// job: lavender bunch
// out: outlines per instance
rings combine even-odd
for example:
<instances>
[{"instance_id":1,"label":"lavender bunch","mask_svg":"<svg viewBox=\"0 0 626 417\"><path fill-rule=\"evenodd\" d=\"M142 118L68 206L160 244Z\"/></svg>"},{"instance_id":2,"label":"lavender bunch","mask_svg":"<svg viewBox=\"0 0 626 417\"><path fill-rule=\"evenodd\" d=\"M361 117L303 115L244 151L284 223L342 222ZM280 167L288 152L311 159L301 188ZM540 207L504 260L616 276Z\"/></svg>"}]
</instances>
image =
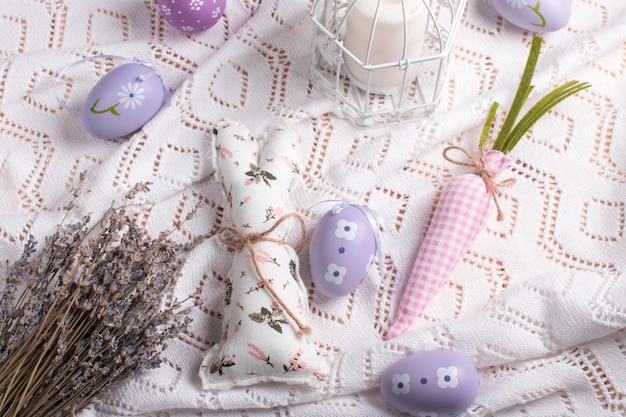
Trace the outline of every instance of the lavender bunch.
<instances>
[{"instance_id":1,"label":"lavender bunch","mask_svg":"<svg viewBox=\"0 0 626 417\"><path fill-rule=\"evenodd\" d=\"M127 212L127 205L137 193L147 191L147 185L138 184L126 197L124 206L110 208L96 226L90 226L91 220L88 216L72 224L61 223L55 234L48 238L39 255L36 250L37 242L31 237L26 243L21 257L11 266L7 265L8 274L0 302L0 415L4 417L68 416L73 415L99 399L107 391L125 379L145 370L159 366L159 357L167 340L182 332L190 323L188 300L178 301L172 295L173 287L181 273L183 246L172 241L168 231L152 239ZM75 198L81 194L78 188L74 193ZM195 210L186 217L193 218Z\"/></svg>"}]
</instances>

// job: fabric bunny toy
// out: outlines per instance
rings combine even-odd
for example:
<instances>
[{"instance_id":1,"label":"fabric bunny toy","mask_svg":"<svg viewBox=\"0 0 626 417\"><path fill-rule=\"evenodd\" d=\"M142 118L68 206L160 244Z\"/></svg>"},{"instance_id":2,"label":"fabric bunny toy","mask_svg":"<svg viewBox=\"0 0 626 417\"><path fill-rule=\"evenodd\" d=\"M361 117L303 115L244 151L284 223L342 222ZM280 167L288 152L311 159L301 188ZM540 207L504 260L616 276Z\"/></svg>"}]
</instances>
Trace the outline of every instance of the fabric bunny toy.
<instances>
[{"instance_id":1,"label":"fabric bunny toy","mask_svg":"<svg viewBox=\"0 0 626 417\"><path fill-rule=\"evenodd\" d=\"M296 134L286 124L276 124L267 135L264 146L255 140L245 126L223 120L214 127L216 169L230 207L231 225L223 228L219 235L221 241L233 249L235 254L228 278L221 341L210 349L203 361L200 374L204 389L221 389L270 381L285 382L291 384L312 384L323 379L325 363L317 354L309 338L307 289L300 278L298 252L285 241L290 226L301 226L293 239L305 242L305 227L301 218L289 211L289 188L295 176L299 173L296 148Z\"/></svg>"}]
</instances>

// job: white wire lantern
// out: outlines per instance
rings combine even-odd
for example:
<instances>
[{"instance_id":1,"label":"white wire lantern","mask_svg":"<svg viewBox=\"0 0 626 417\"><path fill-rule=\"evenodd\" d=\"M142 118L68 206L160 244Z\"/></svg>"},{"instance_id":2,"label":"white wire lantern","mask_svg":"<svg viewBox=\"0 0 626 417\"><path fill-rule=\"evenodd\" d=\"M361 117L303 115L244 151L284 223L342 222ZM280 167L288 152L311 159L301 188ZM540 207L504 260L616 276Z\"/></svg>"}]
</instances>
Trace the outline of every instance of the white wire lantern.
<instances>
[{"instance_id":1,"label":"white wire lantern","mask_svg":"<svg viewBox=\"0 0 626 417\"><path fill-rule=\"evenodd\" d=\"M313 0L311 15L313 23L313 59L311 77L313 84L328 97L339 101L346 116L361 127L373 127L414 121L431 115L438 105L446 79L446 67L451 51L455 33L465 7L467 0Z\"/></svg>"}]
</instances>

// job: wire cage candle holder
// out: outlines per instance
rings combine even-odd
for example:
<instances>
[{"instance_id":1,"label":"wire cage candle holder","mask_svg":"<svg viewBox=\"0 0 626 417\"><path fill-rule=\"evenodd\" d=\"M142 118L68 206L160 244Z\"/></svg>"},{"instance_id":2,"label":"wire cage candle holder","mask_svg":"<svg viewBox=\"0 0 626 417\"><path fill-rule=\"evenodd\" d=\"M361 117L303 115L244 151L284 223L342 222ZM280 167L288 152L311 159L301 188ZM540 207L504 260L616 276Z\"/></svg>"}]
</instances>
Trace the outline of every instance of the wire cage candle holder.
<instances>
[{"instance_id":1,"label":"wire cage candle holder","mask_svg":"<svg viewBox=\"0 0 626 417\"><path fill-rule=\"evenodd\" d=\"M467 0L314 0L311 9L311 18L313 22L313 59L311 71L311 82L326 96L340 103L345 116L358 126L367 128L415 121L432 115L441 99L446 79L446 69L452 49L454 37Z\"/></svg>"}]
</instances>

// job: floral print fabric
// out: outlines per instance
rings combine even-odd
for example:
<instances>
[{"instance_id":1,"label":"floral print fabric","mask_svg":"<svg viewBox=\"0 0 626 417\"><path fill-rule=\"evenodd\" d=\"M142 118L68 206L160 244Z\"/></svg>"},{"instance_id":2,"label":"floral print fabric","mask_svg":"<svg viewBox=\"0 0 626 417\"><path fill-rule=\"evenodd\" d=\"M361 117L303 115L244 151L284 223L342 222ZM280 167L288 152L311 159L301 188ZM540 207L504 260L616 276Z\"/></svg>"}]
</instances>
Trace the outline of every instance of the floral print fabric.
<instances>
[{"instance_id":1,"label":"floral print fabric","mask_svg":"<svg viewBox=\"0 0 626 417\"><path fill-rule=\"evenodd\" d=\"M276 226L268 238L272 239L253 242L253 254L246 246L235 252L231 269L227 279L221 342L211 348L203 361L200 373L204 389L223 388L273 381L295 384L311 384L324 379L324 362L317 354L308 336L303 334L285 310L285 306L305 324L308 320L308 297L306 288L300 279L298 255L290 245L276 241L286 239L291 220L281 221L282 217L290 212L289 187L295 176L299 174L295 136L288 126L278 125L272 128L262 149L245 126L225 121L215 126L215 166L230 208L230 221L242 234L263 233ZM283 305L270 293L268 285L278 294ZM253 255L262 277L256 271Z\"/></svg>"}]
</instances>

